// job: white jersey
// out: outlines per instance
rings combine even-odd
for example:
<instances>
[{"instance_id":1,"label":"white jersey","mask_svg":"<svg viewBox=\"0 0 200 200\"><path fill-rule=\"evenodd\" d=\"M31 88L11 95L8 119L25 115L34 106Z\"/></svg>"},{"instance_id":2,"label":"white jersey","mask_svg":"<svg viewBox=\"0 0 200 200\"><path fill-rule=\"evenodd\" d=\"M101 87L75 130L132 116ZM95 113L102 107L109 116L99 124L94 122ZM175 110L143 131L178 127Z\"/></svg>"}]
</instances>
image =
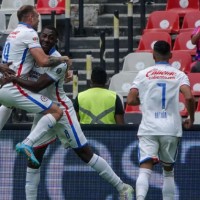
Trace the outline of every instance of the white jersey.
<instances>
[{"instance_id":1,"label":"white jersey","mask_svg":"<svg viewBox=\"0 0 200 200\"><path fill-rule=\"evenodd\" d=\"M182 122L181 117L179 111L179 98L180 86L185 85L183 84L189 85L189 79L184 73L179 70L172 67L168 64L156 64L156 65L145 69L145 70L140 71L133 82L132 88L137 88L139 92L140 104L141 102L142 120L140 126L139 125L138 135L170 135L179 137L182 136Z\"/></svg>"},{"instance_id":2,"label":"white jersey","mask_svg":"<svg viewBox=\"0 0 200 200\"><path fill-rule=\"evenodd\" d=\"M34 48L41 48L39 41L38 35L36 31L28 25L23 23L19 23L16 29L13 30L8 36L5 43L3 50L2 57L2 61L5 63L10 62L14 63L9 67L14 70L18 76L24 75L26 74L33 68L34 60L31 54L30 53L29 49Z\"/></svg>"},{"instance_id":3,"label":"white jersey","mask_svg":"<svg viewBox=\"0 0 200 200\"><path fill-rule=\"evenodd\" d=\"M31 80L36 81L41 75L45 73L54 80L54 83L49 86L41 91L39 93L48 97L64 111L62 117L53 128L49 130L45 136L36 142L34 145L35 148L39 148L49 144L50 143L55 140L56 136L58 137L65 148L69 147L74 148L79 148L83 146L88 142L85 136L82 131L79 123L71 100L67 97L65 92L63 88L65 73L67 69L67 64L61 64L55 67L43 68L36 66L32 69L29 76ZM56 51L55 48L52 48L49 54L56 57L60 56L59 52ZM36 125L38 121L43 115L36 114L33 124L32 129Z\"/></svg>"},{"instance_id":4,"label":"white jersey","mask_svg":"<svg viewBox=\"0 0 200 200\"><path fill-rule=\"evenodd\" d=\"M54 83L49 86L38 93L48 97L50 99L61 108L64 109L66 109L66 104L72 106L71 100L67 97L65 92L63 88L65 73L67 69L67 65L65 64L61 64L55 67L47 67L43 68L35 65L29 74L29 78L34 81L37 81L40 76L45 73L49 76L54 80ZM52 56L59 57L61 56L59 52L54 48L52 48L49 54Z\"/></svg>"}]
</instances>

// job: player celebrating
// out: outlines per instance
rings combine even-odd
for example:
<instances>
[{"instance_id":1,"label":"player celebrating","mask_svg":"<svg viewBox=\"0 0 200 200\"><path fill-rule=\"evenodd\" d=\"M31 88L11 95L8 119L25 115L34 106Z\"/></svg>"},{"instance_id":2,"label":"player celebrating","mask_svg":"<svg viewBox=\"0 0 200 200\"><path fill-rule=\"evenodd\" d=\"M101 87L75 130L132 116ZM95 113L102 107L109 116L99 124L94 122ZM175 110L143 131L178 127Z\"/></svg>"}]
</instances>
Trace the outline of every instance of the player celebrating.
<instances>
[{"instance_id":1,"label":"player celebrating","mask_svg":"<svg viewBox=\"0 0 200 200\"><path fill-rule=\"evenodd\" d=\"M174 172L173 168L176 158L178 145L182 132L181 117L179 113L179 94L180 90L184 94L187 109L190 117L184 122L184 126L187 128L191 127L194 121L194 101L189 84L188 77L183 72L171 67L168 62L171 57L170 46L166 41L157 41L154 45L153 56L155 60L155 65L139 72L134 81L127 98L127 103L131 105L141 105L141 108L143 116L138 132L139 144L139 160L140 166L139 175L136 184L136 194L137 200L144 200L147 194L149 186L149 181L152 173L153 165L160 161L163 167L163 177L164 177L162 194L164 200L174 200L175 194Z\"/></svg>"},{"instance_id":2,"label":"player celebrating","mask_svg":"<svg viewBox=\"0 0 200 200\"><path fill-rule=\"evenodd\" d=\"M61 108L64 112L63 116L52 129L48 131L46 135L34 144L34 153L36 157L41 163L46 149L48 145L55 140L56 136L60 139L62 143L65 148L71 147L80 158L91 167L103 178L108 182L114 186L119 192L120 196L120 200L132 200L133 196L133 188L129 185L122 182L122 181L115 173L105 160L101 157L92 152L92 150L89 146L85 137L82 131L75 112L73 105L71 101L66 95L63 89L64 80L67 67L64 63L54 68L43 68L35 66L30 73L30 77L33 81L28 81L15 77L9 78L14 82L12 83L18 84L30 90L35 92L39 92L44 95L46 95L54 101L54 103L59 104ZM33 165L30 161L28 164L26 180L26 200L37 200L37 191L40 178L40 168ZM40 38L40 42L42 47L46 54L54 56L61 56L54 47L57 41L58 35L55 27L48 26L42 29ZM37 121L41 118L41 114L37 114L34 119L33 128L37 123Z\"/></svg>"},{"instance_id":3,"label":"player celebrating","mask_svg":"<svg viewBox=\"0 0 200 200\"><path fill-rule=\"evenodd\" d=\"M39 19L38 20L39 15L34 7L30 5L24 5L18 10L17 14L19 22L17 28L10 33L7 38L3 51L2 55L2 59L4 63L13 62L9 67L16 72L16 76L25 78L33 66L35 61L42 67L55 66L69 60L68 56L60 57L53 57L45 54L41 47L39 43L38 35L36 31L38 25ZM56 123L62 116L63 112L56 104L52 104L52 101L44 96L36 94L24 89L18 85L10 83L3 86L0 90L0 103L8 107L14 107L25 110L28 112L37 113L41 113L45 114L38 123L32 131L28 139L18 146L18 151L24 153L35 165L39 164L35 158L31 147L37 139L43 135L49 128L53 127ZM3 122L7 118L1 119Z\"/></svg>"}]
</instances>

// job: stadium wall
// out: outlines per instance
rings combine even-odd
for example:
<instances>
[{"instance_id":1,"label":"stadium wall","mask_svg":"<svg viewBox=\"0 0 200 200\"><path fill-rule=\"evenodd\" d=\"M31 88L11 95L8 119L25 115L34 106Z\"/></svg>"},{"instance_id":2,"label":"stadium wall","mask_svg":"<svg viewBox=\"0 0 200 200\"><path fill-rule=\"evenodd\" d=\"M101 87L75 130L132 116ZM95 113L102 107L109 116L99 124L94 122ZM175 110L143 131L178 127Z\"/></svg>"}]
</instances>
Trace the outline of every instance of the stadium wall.
<instances>
[{"instance_id":1,"label":"stadium wall","mask_svg":"<svg viewBox=\"0 0 200 200\"><path fill-rule=\"evenodd\" d=\"M112 188L109 184L100 178L97 173L92 170L80 160L77 157L71 149L65 150L57 140L54 144L50 145L44 157L44 161L41 168L41 181L39 187L38 199L43 200L117 200L118 198L116 190ZM93 126L83 126L84 133L95 152L104 157L122 179L124 181L135 187L135 183L138 173L137 148L137 132L138 126L133 125L119 126ZM28 134L30 129L30 125L19 126L7 126L2 132L0 136L0 200L21 200L25 199L25 189L26 159L22 156L17 154L14 149L16 143L23 140ZM189 131L185 131L179 148L179 152L175 169L176 191L176 200L199 200L200 196L200 192L199 188L200 182L200 172L199 168L200 162L200 126L196 126ZM162 181L162 172L159 165L157 165L151 179L150 188L147 199L148 200L162 199L161 193Z\"/></svg>"}]
</instances>

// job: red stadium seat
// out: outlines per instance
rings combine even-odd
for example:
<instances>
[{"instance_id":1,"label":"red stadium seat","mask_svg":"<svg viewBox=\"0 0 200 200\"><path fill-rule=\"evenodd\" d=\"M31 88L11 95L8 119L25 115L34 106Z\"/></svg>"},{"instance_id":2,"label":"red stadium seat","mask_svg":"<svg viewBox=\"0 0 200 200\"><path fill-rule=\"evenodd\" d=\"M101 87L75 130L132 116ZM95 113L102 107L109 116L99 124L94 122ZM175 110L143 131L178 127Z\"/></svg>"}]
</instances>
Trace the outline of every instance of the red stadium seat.
<instances>
[{"instance_id":1,"label":"red stadium seat","mask_svg":"<svg viewBox=\"0 0 200 200\"><path fill-rule=\"evenodd\" d=\"M176 50L178 51L172 51L172 57L169 61L170 64L174 67L186 73L190 73L190 66L192 62L192 58L190 54L188 52L180 51Z\"/></svg>"},{"instance_id":2,"label":"red stadium seat","mask_svg":"<svg viewBox=\"0 0 200 200\"><path fill-rule=\"evenodd\" d=\"M189 73L188 76L190 83L193 95L199 97L200 95L200 73Z\"/></svg>"},{"instance_id":3,"label":"red stadium seat","mask_svg":"<svg viewBox=\"0 0 200 200\"><path fill-rule=\"evenodd\" d=\"M149 16L146 27L144 30L144 32L155 31L162 31L170 33L178 33L179 31L179 16L177 13L168 11L153 11Z\"/></svg>"},{"instance_id":4,"label":"red stadium seat","mask_svg":"<svg viewBox=\"0 0 200 200\"><path fill-rule=\"evenodd\" d=\"M126 125L127 124L140 124L142 117L142 115L139 105L137 106L133 106L126 104L124 117Z\"/></svg>"},{"instance_id":5,"label":"red stadium seat","mask_svg":"<svg viewBox=\"0 0 200 200\"><path fill-rule=\"evenodd\" d=\"M125 108L125 112L127 113L131 113L129 112L134 113L141 113L140 106L139 105L135 106L129 105L127 104Z\"/></svg>"},{"instance_id":6,"label":"red stadium seat","mask_svg":"<svg viewBox=\"0 0 200 200\"><path fill-rule=\"evenodd\" d=\"M169 33L165 32L161 32L157 31L159 32L146 32L141 36L138 47L136 50L136 52L141 51L151 52L153 51L153 47L156 41L161 40L163 40L167 42L171 45L171 37Z\"/></svg>"},{"instance_id":7,"label":"red stadium seat","mask_svg":"<svg viewBox=\"0 0 200 200\"><path fill-rule=\"evenodd\" d=\"M185 32L179 33L175 39L174 46L173 45L173 50L178 50L185 51L189 53L193 56L196 55L196 45L193 45L191 42L191 32L189 31L187 32Z\"/></svg>"},{"instance_id":8,"label":"red stadium seat","mask_svg":"<svg viewBox=\"0 0 200 200\"><path fill-rule=\"evenodd\" d=\"M38 0L37 3L36 10L37 8L38 13L43 14L51 14L51 11L55 11L57 15L58 14L64 14L65 12L65 0L53 1L42 0Z\"/></svg>"},{"instance_id":9,"label":"red stadium seat","mask_svg":"<svg viewBox=\"0 0 200 200\"><path fill-rule=\"evenodd\" d=\"M179 107L180 115L183 117L187 117L188 116L188 112L186 107L185 104L185 99L182 93L180 93L179 96Z\"/></svg>"},{"instance_id":10,"label":"red stadium seat","mask_svg":"<svg viewBox=\"0 0 200 200\"><path fill-rule=\"evenodd\" d=\"M199 11L194 11L186 13L183 19L182 26L180 30L180 32L191 31L191 33L194 29L196 27L200 26L200 11L198 10Z\"/></svg>"},{"instance_id":11,"label":"red stadium seat","mask_svg":"<svg viewBox=\"0 0 200 200\"><path fill-rule=\"evenodd\" d=\"M166 9L166 10L171 11L172 11L179 14L180 17L184 17L186 13L193 11L195 11L199 10L199 0L167 0Z\"/></svg>"}]
</instances>

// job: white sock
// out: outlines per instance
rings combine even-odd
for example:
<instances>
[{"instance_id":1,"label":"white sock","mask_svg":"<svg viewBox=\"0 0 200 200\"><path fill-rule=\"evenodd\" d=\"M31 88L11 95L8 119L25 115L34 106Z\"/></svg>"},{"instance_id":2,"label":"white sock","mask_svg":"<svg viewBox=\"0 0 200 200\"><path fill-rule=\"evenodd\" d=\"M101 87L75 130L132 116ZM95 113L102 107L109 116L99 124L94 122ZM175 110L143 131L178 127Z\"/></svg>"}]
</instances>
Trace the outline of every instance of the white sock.
<instances>
[{"instance_id":1,"label":"white sock","mask_svg":"<svg viewBox=\"0 0 200 200\"><path fill-rule=\"evenodd\" d=\"M1 107L0 105L0 117L1 115L0 120L0 131L1 131L11 115L12 111L13 110L2 105Z\"/></svg>"},{"instance_id":2,"label":"white sock","mask_svg":"<svg viewBox=\"0 0 200 200\"><path fill-rule=\"evenodd\" d=\"M144 200L146 196L149 188L149 180L151 176L152 172L152 170L143 168L140 168L139 171L139 175L136 182L136 194L137 200L142 200L142 196L143 198Z\"/></svg>"},{"instance_id":3,"label":"white sock","mask_svg":"<svg viewBox=\"0 0 200 200\"><path fill-rule=\"evenodd\" d=\"M37 195L38 187L40 180L40 168L38 169L34 169L27 167L26 180L25 191L26 189L26 200L37 200Z\"/></svg>"},{"instance_id":4,"label":"white sock","mask_svg":"<svg viewBox=\"0 0 200 200\"><path fill-rule=\"evenodd\" d=\"M163 200L174 200L175 198L174 199L175 193L175 189L174 174L174 170L172 171L167 171L163 170L163 175L164 179L163 184L163 188L162 192L163 196Z\"/></svg>"},{"instance_id":5,"label":"white sock","mask_svg":"<svg viewBox=\"0 0 200 200\"><path fill-rule=\"evenodd\" d=\"M105 179L108 183L112 184L118 191L121 191L123 189L124 185L124 184L121 180L115 173L105 160L101 157L95 154L93 154L93 156L89 162L90 163L86 163L90 166L96 171L98 172L101 177Z\"/></svg>"},{"instance_id":6,"label":"white sock","mask_svg":"<svg viewBox=\"0 0 200 200\"><path fill-rule=\"evenodd\" d=\"M22 142L25 144L30 146L34 146L32 145L41 138L49 129L53 128L53 127L56 123L56 119L54 118L52 114L47 114L45 115L40 119L35 127L30 133L27 138Z\"/></svg>"}]
</instances>

